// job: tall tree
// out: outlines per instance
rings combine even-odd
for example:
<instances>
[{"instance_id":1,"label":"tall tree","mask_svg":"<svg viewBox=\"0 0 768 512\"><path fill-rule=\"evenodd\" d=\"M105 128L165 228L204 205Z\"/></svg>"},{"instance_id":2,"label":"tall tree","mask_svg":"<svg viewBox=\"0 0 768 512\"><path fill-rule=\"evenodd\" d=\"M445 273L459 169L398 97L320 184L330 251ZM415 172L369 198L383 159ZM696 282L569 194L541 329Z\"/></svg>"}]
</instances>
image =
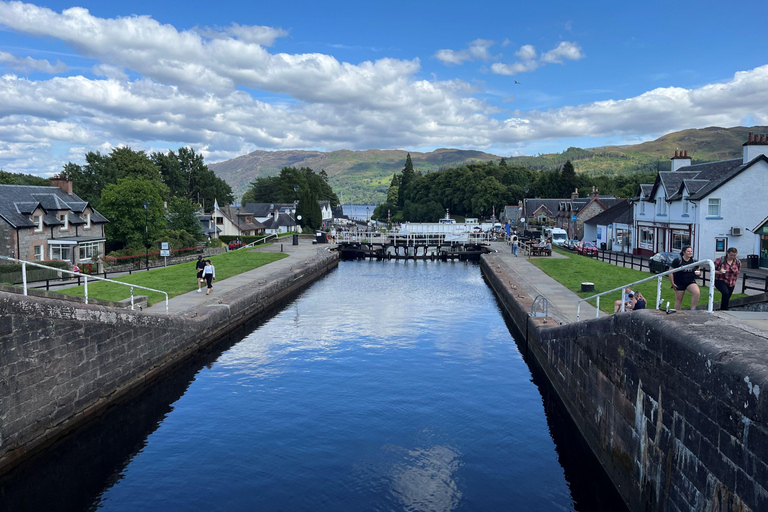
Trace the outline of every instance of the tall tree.
<instances>
[{"instance_id":1,"label":"tall tree","mask_svg":"<svg viewBox=\"0 0 768 512\"><path fill-rule=\"evenodd\" d=\"M578 181L574 167L570 160L567 160L563 165L560 178L561 182L560 192L560 196L565 198L570 196L578 186Z\"/></svg>"},{"instance_id":2,"label":"tall tree","mask_svg":"<svg viewBox=\"0 0 768 512\"><path fill-rule=\"evenodd\" d=\"M235 200L230 186L205 165L203 156L195 153L194 148L182 147L176 152L170 151L166 153L152 153L152 160L159 169L163 181L169 188L172 196L185 197L198 203L209 209L213 206L214 200L218 200L221 204L230 204Z\"/></svg>"},{"instance_id":3,"label":"tall tree","mask_svg":"<svg viewBox=\"0 0 768 512\"><path fill-rule=\"evenodd\" d=\"M415 173L411 158L410 153L407 153L406 161L399 180L398 197L398 206L403 207L406 199L408 190L415 177Z\"/></svg>"},{"instance_id":4,"label":"tall tree","mask_svg":"<svg viewBox=\"0 0 768 512\"><path fill-rule=\"evenodd\" d=\"M190 234L197 240L201 240L204 238L201 227L201 224L196 215L198 211L197 205L191 200L185 197L174 197L169 203L169 226L171 230L184 231Z\"/></svg>"},{"instance_id":5,"label":"tall tree","mask_svg":"<svg viewBox=\"0 0 768 512\"><path fill-rule=\"evenodd\" d=\"M117 183L107 185L104 189L100 201L100 211L111 221L106 226L108 241L112 244L136 248L143 247L145 241L152 243L156 239L157 235L165 229L165 220L163 206L163 193L156 183L135 176L120 179ZM148 208L144 208L145 200L149 203Z\"/></svg>"}]
</instances>

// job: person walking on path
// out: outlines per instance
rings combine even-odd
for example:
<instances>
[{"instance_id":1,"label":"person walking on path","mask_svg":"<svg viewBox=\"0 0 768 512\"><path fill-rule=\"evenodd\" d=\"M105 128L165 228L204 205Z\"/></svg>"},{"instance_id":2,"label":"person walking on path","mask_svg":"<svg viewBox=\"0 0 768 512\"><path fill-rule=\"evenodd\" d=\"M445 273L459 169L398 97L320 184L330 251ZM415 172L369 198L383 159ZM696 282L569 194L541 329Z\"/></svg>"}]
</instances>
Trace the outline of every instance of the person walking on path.
<instances>
[{"instance_id":1,"label":"person walking on path","mask_svg":"<svg viewBox=\"0 0 768 512\"><path fill-rule=\"evenodd\" d=\"M519 241L517 235L518 234L513 234L511 238L511 250L513 255L517 257L518 256L519 246Z\"/></svg>"},{"instance_id":2,"label":"person walking on path","mask_svg":"<svg viewBox=\"0 0 768 512\"><path fill-rule=\"evenodd\" d=\"M205 262L201 254L198 258L196 265L197 276L198 288L197 292L201 294L202 288L201 290L203 279L204 281L204 276Z\"/></svg>"},{"instance_id":3,"label":"person walking on path","mask_svg":"<svg viewBox=\"0 0 768 512\"><path fill-rule=\"evenodd\" d=\"M700 290L695 280L700 274L700 269L694 267L678 272L669 274L670 281L675 294L675 309L680 310L686 290L691 293L691 309L694 310L697 306L700 295ZM672 262L671 268L679 268L694 263L693 256L693 250L691 246L684 246L679 257Z\"/></svg>"},{"instance_id":4,"label":"person walking on path","mask_svg":"<svg viewBox=\"0 0 768 512\"><path fill-rule=\"evenodd\" d=\"M730 247L727 251L725 258L721 257L714 260L715 271L715 287L721 294L720 311L728 311L730 297L733 293L741 268L741 264L738 258L738 250L734 247Z\"/></svg>"},{"instance_id":5,"label":"person walking on path","mask_svg":"<svg viewBox=\"0 0 768 512\"><path fill-rule=\"evenodd\" d=\"M203 273L207 286L206 295L209 295L213 287L212 285L212 281L215 280L215 268L212 264L210 260L205 260L205 267Z\"/></svg>"}]
</instances>

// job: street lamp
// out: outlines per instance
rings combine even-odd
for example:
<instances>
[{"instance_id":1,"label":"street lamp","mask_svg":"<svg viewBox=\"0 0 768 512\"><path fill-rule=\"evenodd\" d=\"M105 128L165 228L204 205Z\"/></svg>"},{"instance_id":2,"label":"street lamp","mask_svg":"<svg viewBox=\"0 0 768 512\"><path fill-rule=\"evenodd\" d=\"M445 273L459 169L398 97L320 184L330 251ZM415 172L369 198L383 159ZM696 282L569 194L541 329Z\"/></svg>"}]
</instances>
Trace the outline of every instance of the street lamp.
<instances>
[{"instance_id":1,"label":"street lamp","mask_svg":"<svg viewBox=\"0 0 768 512\"><path fill-rule=\"evenodd\" d=\"M148 213L149 201L145 200L143 204L145 211L145 263L147 271L149 267L148 264L148 250L149 246L148 235Z\"/></svg>"},{"instance_id":2,"label":"street lamp","mask_svg":"<svg viewBox=\"0 0 768 512\"><path fill-rule=\"evenodd\" d=\"M294 205L294 220L296 228L294 229L298 229L298 222L296 221L300 220L300 216L298 214L298 202L299 204L298 195L299 187L297 183L296 185L294 185L295 198Z\"/></svg>"},{"instance_id":3,"label":"street lamp","mask_svg":"<svg viewBox=\"0 0 768 512\"><path fill-rule=\"evenodd\" d=\"M370 207L366 207L367 214L366 221L367 226L370 222Z\"/></svg>"}]
</instances>

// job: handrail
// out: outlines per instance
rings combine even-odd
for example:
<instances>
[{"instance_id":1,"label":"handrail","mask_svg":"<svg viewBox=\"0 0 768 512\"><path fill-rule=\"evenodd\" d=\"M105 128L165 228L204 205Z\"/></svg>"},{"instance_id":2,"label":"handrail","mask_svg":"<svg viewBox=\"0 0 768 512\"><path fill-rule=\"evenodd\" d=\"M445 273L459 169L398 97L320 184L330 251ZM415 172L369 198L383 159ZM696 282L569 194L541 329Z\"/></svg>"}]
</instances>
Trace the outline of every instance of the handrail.
<instances>
[{"instance_id":1,"label":"handrail","mask_svg":"<svg viewBox=\"0 0 768 512\"><path fill-rule=\"evenodd\" d=\"M530 316L535 317L536 313L537 305L541 305L543 316L546 317L548 316L548 299L543 295L537 295L533 302L531 306L531 311Z\"/></svg>"},{"instance_id":2,"label":"handrail","mask_svg":"<svg viewBox=\"0 0 768 512\"><path fill-rule=\"evenodd\" d=\"M715 266L711 259L702 260L646 278L603 292L596 294L586 298L579 299L577 302L577 322L580 318L580 309L581 303L592 299L596 299L596 312L595 317L599 317L600 307L600 296L622 290L622 300L621 311L625 312L625 304L623 298L623 291L626 287L630 287L654 279L658 279L656 304L656 309L660 308L661 298L662 278L667 275L691 268L708 264L710 269L710 279L708 303L708 307L707 312L713 313Z\"/></svg>"},{"instance_id":3,"label":"handrail","mask_svg":"<svg viewBox=\"0 0 768 512\"><path fill-rule=\"evenodd\" d=\"M270 237L277 237L277 233L272 233L260 239L243 246L237 249L254 247L256 245L260 243L266 242Z\"/></svg>"},{"instance_id":4,"label":"handrail","mask_svg":"<svg viewBox=\"0 0 768 512\"><path fill-rule=\"evenodd\" d=\"M71 275L84 277L84 292L85 304L88 304L88 278L96 280L110 282L130 287L131 310L134 310L134 288L138 288L158 293L165 294L166 315L169 313L169 298L167 292L129 283L125 283L113 280L107 278L103 278L68 270L44 265L33 262L18 259L0 255L0 259L21 263L22 271L23 295L27 296L26 264L42 268L50 269L59 272L64 272Z\"/></svg>"}]
</instances>

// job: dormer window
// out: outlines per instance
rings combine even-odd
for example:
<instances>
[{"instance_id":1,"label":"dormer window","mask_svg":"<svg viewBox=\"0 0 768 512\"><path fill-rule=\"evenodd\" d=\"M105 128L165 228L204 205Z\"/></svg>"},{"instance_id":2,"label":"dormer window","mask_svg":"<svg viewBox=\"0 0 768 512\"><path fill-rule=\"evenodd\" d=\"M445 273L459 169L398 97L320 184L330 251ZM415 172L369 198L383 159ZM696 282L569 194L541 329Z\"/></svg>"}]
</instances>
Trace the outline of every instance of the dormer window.
<instances>
[{"instance_id":1,"label":"dormer window","mask_svg":"<svg viewBox=\"0 0 768 512\"><path fill-rule=\"evenodd\" d=\"M62 230L68 230L68 214L66 213L61 213L57 216L59 221L63 223Z\"/></svg>"},{"instance_id":2,"label":"dormer window","mask_svg":"<svg viewBox=\"0 0 768 512\"><path fill-rule=\"evenodd\" d=\"M40 233L43 229L43 219L42 215L34 215L32 220L36 225L35 231Z\"/></svg>"},{"instance_id":3,"label":"dormer window","mask_svg":"<svg viewBox=\"0 0 768 512\"><path fill-rule=\"evenodd\" d=\"M91 227L91 213L84 213L86 225L85 223L85 229L90 229Z\"/></svg>"}]
</instances>

